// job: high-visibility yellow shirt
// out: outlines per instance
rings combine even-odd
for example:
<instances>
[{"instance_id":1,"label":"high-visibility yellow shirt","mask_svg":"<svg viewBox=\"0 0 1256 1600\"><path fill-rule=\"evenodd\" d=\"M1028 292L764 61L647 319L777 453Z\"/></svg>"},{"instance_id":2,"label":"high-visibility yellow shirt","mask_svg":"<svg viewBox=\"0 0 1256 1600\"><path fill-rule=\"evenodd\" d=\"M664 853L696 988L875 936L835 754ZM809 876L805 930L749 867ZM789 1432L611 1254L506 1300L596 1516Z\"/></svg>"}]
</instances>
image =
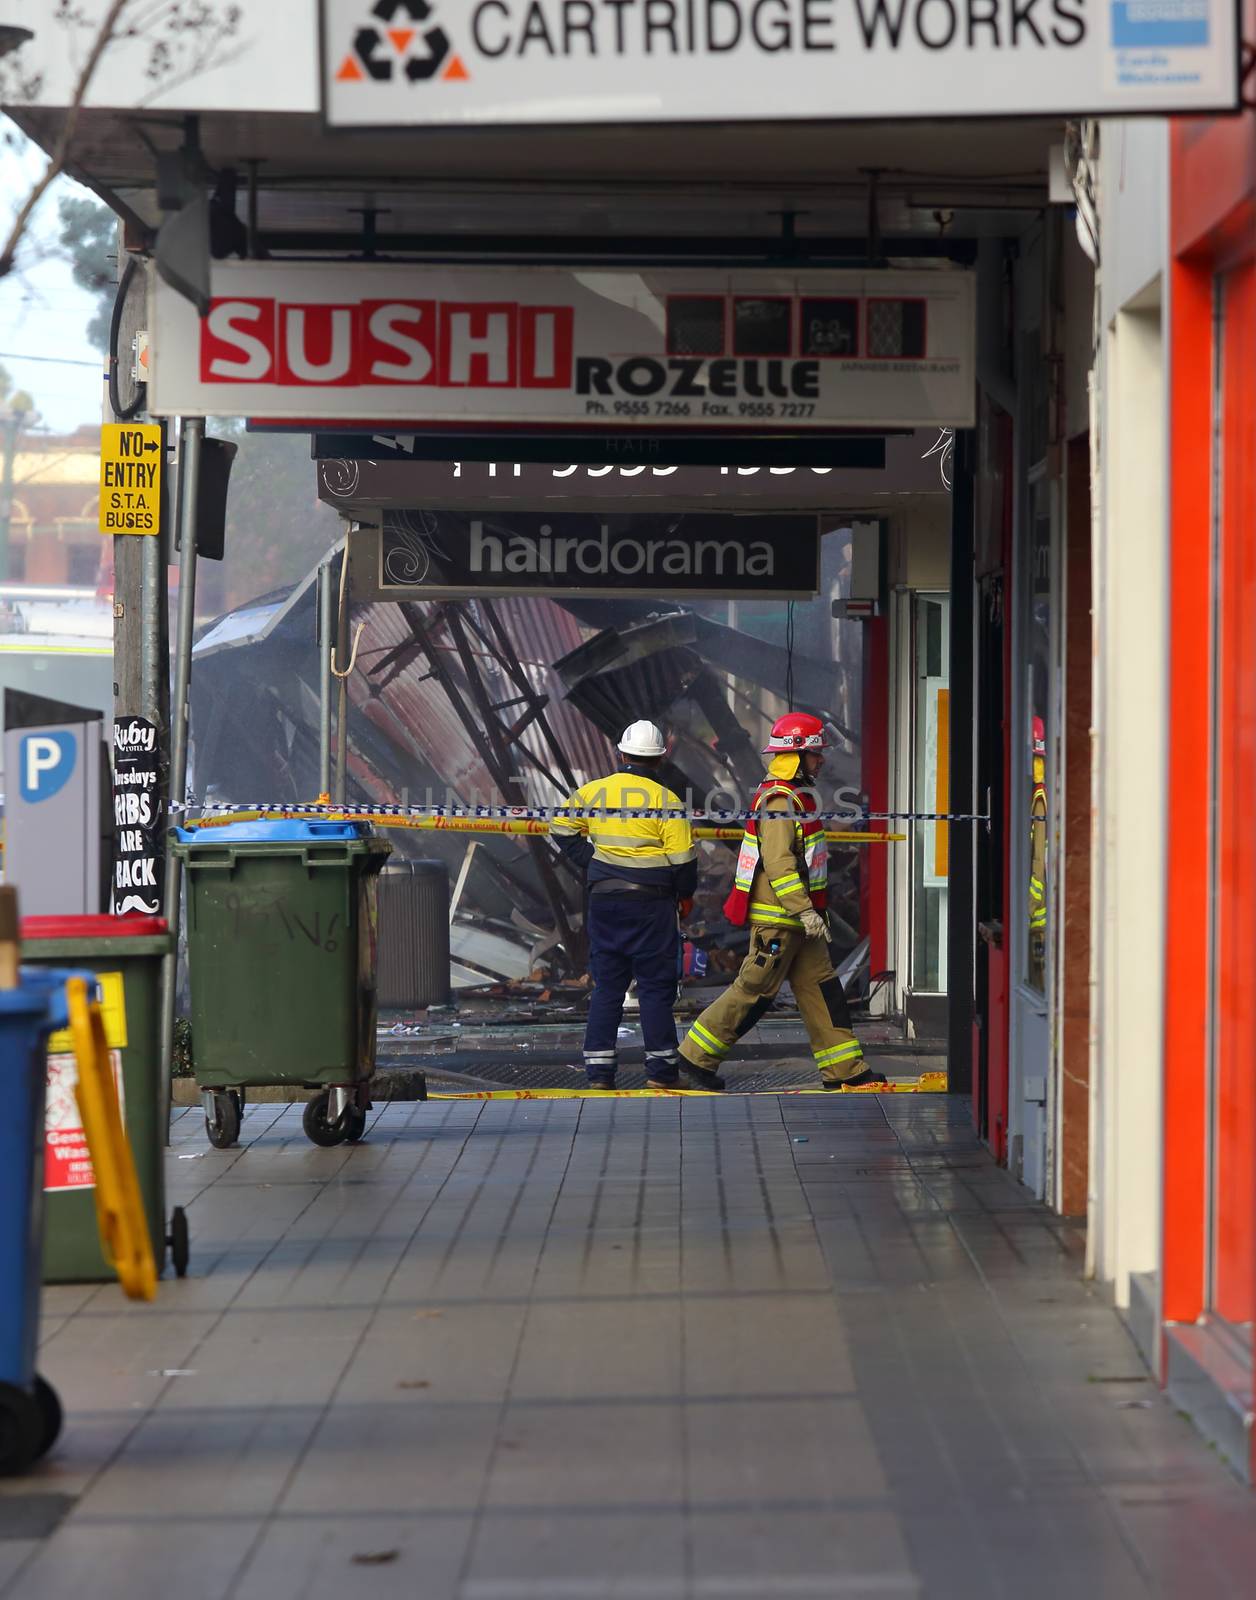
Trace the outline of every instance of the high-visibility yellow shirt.
<instances>
[{"instance_id":1,"label":"high-visibility yellow shirt","mask_svg":"<svg viewBox=\"0 0 1256 1600\"><path fill-rule=\"evenodd\" d=\"M628 768L581 786L551 820L550 833L567 852L587 862L589 882L618 878L672 889L680 898L691 894L696 871L696 853L690 825L679 797L645 772ZM633 811L665 814L633 816Z\"/></svg>"}]
</instances>

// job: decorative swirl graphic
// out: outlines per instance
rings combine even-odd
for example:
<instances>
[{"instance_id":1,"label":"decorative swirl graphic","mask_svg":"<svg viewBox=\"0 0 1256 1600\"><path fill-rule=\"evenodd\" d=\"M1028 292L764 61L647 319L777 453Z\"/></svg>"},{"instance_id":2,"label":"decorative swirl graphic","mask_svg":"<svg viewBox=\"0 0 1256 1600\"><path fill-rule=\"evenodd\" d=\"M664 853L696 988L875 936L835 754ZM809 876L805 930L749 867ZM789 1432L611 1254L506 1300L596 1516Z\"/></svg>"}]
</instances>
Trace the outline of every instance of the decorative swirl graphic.
<instances>
[{"instance_id":1,"label":"decorative swirl graphic","mask_svg":"<svg viewBox=\"0 0 1256 1600\"><path fill-rule=\"evenodd\" d=\"M324 487L328 493L338 498L347 498L358 490L360 479L360 464L356 461L342 459L324 460L320 465Z\"/></svg>"},{"instance_id":2,"label":"decorative swirl graphic","mask_svg":"<svg viewBox=\"0 0 1256 1600\"><path fill-rule=\"evenodd\" d=\"M952 489L953 479L954 428L943 428L939 430L937 441L922 455L921 460L927 460L934 456L938 457L940 473L943 485L948 491Z\"/></svg>"},{"instance_id":3,"label":"decorative swirl graphic","mask_svg":"<svg viewBox=\"0 0 1256 1600\"><path fill-rule=\"evenodd\" d=\"M428 579L433 559L439 562L443 555L438 518L432 513L424 510L399 510L386 514L383 527L384 552L383 559L384 582L402 586L419 585Z\"/></svg>"}]
</instances>

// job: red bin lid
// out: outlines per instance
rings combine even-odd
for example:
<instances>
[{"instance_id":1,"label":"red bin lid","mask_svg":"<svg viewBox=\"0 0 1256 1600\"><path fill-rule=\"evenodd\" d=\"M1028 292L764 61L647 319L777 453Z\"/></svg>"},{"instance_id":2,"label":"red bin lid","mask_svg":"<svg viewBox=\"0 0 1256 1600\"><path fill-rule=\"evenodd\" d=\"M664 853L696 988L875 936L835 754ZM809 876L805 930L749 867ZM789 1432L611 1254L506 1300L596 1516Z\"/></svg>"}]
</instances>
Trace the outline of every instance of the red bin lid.
<instances>
[{"instance_id":1,"label":"red bin lid","mask_svg":"<svg viewBox=\"0 0 1256 1600\"><path fill-rule=\"evenodd\" d=\"M54 940L165 936L169 929L164 918L139 914L119 915L56 915L23 917L20 922L20 939L25 942Z\"/></svg>"}]
</instances>

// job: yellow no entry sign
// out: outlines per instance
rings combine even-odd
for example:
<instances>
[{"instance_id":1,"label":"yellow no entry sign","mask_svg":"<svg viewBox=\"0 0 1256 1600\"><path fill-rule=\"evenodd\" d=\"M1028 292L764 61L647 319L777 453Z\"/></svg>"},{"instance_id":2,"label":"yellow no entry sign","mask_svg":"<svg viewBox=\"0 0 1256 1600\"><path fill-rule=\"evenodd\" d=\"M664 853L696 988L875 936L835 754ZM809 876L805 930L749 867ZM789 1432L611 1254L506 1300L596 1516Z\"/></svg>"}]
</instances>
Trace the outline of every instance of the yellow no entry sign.
<instances>
[{"instance_id":1,"label":"yellow no entry sign","mask_svg":"<svg viewBox=\"0 0 1256 1600\"><path fill-rule=\"evenodd\" d=\"M105 534L126 535L155 535L159 532L162 477L164 458L161 425L153 423L104 424L102 428L99 516L100 531Z\"/></svg>"}]
</instances>

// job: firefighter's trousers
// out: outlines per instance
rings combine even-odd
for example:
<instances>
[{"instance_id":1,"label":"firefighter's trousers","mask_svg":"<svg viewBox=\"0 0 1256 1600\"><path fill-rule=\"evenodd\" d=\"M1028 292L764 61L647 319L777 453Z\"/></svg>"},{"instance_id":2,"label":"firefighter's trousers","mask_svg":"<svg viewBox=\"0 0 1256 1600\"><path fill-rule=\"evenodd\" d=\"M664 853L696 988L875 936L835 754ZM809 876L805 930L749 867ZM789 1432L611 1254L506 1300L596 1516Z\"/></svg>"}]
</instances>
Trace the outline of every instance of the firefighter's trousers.
<instances>
[{"instance_id":1,"label":"firefighter's trousers","mask_svg":"<svg viewBox=\"0 0 1256 1600\"><path fill-rule=\"evenodd\" d=\"M841 1082L863 1071L862 1050L852 1030L847 1002L824 939L807 939L800 930L753 927L750 949L734 982L692 1025L680 1047L680 1054L693 1065L717 1070L736 1042L758 1023L770 1007L782 984L788 979L807 1031L818 1070L824 1082Z\"/></svg>"}]
</instances>

